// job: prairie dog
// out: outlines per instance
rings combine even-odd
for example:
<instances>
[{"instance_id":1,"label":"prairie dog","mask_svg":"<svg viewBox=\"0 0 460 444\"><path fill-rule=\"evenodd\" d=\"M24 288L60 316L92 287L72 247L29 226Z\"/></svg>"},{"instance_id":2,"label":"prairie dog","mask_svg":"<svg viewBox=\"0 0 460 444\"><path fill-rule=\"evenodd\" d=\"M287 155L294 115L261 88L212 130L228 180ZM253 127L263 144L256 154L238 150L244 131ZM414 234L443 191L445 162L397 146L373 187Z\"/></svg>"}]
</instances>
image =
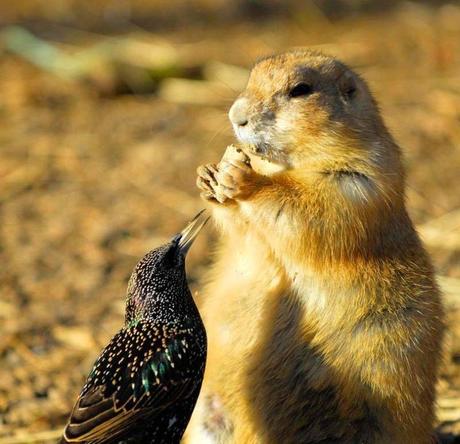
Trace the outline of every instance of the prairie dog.
<instances>
[{"instance_id":1,"label":"prairie dog","mask_svg":"<svg viewBox=\"0 0 460 444\"><path fill-rule=\"evenodd\" d=\"M400 150L383 123L379 110L364 80L337 59L304 49L264 58L253 67L247 87L230 109L229 115L237 137L250 162L228 154L220 163L199 167L197 184L212 208L214 219L223 234L203 296L202 310L209 340L208 362L202 394L187 433L187 443L378 444L422 444L432 442L433 407L443 332L443 311L431 264L405 208L405 179Z\"/></svg>"}]
</instances>

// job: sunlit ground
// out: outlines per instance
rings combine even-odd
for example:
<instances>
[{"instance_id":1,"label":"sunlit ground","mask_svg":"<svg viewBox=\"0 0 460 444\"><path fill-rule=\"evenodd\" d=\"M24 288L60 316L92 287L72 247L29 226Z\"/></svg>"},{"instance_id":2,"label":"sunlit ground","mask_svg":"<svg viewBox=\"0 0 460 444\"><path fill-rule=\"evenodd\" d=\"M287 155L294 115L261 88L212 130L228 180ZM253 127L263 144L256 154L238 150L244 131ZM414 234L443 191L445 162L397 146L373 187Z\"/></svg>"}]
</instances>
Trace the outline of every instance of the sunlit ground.
<instances>
[{"instance_id":1,"label":"sunlit ground","mask_svg":"<svg viewBox=\"0 0 460 444\"><path fill-rule=\"evenodd\" d=\"M320 8L288 2L293 11L247 10L204 2L188 21L181 13L182 3L155 3L162 14L148 18L145 2L92 1L93 7L79 12L86 21L79 27L72 8L43 15L43 8L32 12L34 2L3 5L6 18L0 37L0 281L0 444L26 442L52 442L59 434L88 371L99 352L123 322L125 288L133 265L146 251L167 239L202 207L195 185L195 168L202 163L216 161L233 138L226 111L244 84L249 66L260 56L296 46L310 46L340 57L368 79L392 131L403 148L408 171L408 207L433 258L446 297L451 327L446 346L446 361L439 386L439 416L443 432L460 432L460 6L449 5L433 8L406 3L386 12L332 16ZM189 257L189 275L194 288L199 290L199 278L210 262L215 233L210 227L198 240Z\"/></svg>"}]
</instances>

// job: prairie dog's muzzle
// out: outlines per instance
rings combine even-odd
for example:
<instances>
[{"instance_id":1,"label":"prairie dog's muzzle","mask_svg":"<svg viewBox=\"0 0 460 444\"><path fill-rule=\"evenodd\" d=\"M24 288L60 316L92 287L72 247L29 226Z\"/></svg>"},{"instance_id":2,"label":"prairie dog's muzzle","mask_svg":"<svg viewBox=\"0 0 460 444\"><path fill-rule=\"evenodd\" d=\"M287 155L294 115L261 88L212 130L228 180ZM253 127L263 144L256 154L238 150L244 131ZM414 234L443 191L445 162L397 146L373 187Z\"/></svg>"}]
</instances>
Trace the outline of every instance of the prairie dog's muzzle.
<instances>
[{"instance_id":1,"label":"prairie dog's muzzle","mask_svg":"<svg viewBox=\"0 0 460 444\"><path fill-rule=\"evenodd\" d=\"M229 118L236 131L238 127L243 127L247 125L249 121L249 102L247 98L241 97L236 100L231 107L229 111Z\"/></svg>"}]
</instances>

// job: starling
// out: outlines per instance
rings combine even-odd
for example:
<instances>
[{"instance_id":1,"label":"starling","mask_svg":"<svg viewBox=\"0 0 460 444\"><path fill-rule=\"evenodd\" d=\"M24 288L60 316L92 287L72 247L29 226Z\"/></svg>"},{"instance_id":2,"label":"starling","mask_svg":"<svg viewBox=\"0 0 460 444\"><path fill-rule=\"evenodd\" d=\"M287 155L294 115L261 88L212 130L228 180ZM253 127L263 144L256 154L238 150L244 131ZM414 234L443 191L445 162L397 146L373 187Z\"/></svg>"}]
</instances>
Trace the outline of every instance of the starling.
<instances>
[{"instance_id":1,"label":"starling","mask_svg":"<svg viewBox=\"0 0 460 444\"><path fill-rule=\"evenodd\" d=\"M201 387L205 365L207 345L206 334L202 321L187 284L185 268L185 257L196 236L207 221L201 211L186 228L169 242L147 253L134 269L128 285L124 327L115 335L96 361L72 411L60 443L141 443L179 443L191 416Z\"/></svg>"}]
</instances>

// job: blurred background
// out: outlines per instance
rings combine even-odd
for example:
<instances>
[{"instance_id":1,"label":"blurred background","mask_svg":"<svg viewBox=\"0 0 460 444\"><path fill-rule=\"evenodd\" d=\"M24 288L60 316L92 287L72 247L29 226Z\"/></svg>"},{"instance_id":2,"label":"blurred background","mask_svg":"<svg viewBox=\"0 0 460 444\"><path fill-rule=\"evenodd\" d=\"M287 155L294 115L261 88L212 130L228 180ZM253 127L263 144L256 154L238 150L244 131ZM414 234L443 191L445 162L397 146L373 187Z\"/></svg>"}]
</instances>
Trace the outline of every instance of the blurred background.
<instances>
[{"instance_id":1,"label":"blurred background","mask_svg":"<svg viewBox=\"0 0 460 444\"><path fill-rule=\"evenodd\" d=\"M439 389L438 416L443 442L460 442L460 3L428 0L415 2L356 0L347 1L233 0L0 0L0 401L0 444L53 442L58 436L95 357L123 322L125 288L133 266L144 253L177 232L202 206L195 185L195 168L203 162L217 161L233 138L226 111L245 83L250 66L258 57L297 46L309 46L340 57L368 79L393 134L403 148L408 170L408 208L434 261L448 309L450 327ZM194 289L210 260L209 253L216 235L209 227L197 242L189 257L189 275Z\"/></svg>"}]
</instances>

